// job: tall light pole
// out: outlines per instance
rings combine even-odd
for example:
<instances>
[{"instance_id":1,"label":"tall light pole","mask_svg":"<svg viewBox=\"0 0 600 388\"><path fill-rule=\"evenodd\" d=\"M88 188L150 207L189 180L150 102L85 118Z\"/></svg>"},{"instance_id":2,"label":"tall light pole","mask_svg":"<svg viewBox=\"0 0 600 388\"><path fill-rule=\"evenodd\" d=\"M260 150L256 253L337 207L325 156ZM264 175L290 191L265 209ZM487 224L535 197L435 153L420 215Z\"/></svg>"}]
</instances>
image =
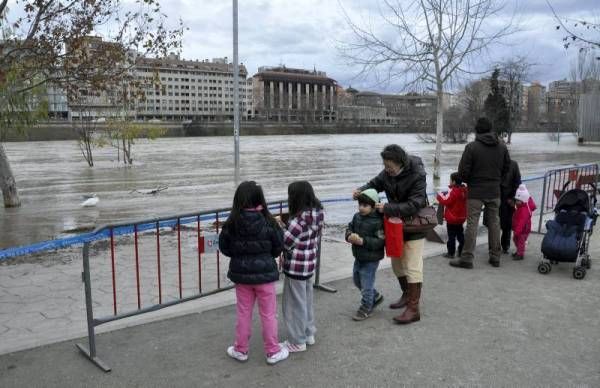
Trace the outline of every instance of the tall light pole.
<instances>
[{"instance_id":1,"label":"tall light pole","mask_svg":"<svg viewBox=\"0 0 600 388\"><path fill-rule=\"evenodd\" d=\"M239 148L240 126L239 103L239 71L238 48L238 0L233 0L233 60L234 82L234 151L235 177L234 177L236 188L239 183L240 177L240 161Z\"/></svg>"}]
</instances>

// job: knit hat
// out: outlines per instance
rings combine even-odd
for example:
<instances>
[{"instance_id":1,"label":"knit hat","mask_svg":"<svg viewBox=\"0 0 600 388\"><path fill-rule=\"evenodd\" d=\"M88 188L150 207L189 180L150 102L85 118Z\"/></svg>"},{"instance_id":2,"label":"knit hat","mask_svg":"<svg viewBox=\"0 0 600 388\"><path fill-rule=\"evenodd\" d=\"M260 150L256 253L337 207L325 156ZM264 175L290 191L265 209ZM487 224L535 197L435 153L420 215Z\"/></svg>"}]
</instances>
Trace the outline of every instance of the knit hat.
<instances>
[{"instance_id":1,"label":"knit hat","mask_svg":"<svg viewBox=\"0 0 600 388\"><path fill-rule=\"evenodd\" d=\"M521 184L518 188L515 195L515 199L525 203L529 202L530 194L528 190L524 184Z\"/></svg>"},{"instance_id":2,"label":"knit hat","mask_svg":"<svg viewBox=\"0 0 600 388\"><path fill-rule=\"evenodd\" d=\"M376 190L371 188L372 189L367 189L361 192L357 199L358 200L367 203L372 206L379 202L379 196Z\"/></svg>"},{"instance_id":3,"label":"knit hat","mask_svg":"<svg viewBox=\"0 0 600 388\"><path fill-rule=\"evenodd\" d=\"M492 124L487 118L483 117L482 117L477 120L475 127L475 132L478 134L482 134L487 133L492 131Z\"/></svg>"}]
</instances>

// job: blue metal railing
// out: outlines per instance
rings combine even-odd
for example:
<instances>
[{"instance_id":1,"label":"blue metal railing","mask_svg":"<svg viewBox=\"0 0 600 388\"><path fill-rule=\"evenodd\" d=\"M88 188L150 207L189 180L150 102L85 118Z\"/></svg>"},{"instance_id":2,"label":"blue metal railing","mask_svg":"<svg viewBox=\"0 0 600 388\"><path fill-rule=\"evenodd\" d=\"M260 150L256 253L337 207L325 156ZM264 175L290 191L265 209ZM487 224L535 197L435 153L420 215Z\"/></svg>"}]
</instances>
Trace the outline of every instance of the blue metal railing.
<instances>
[{"instance_id":1,"label":"blue metal railing","mask_svg":"<svg viewBox=\"0 0 600 388\"><path fill-rule=\"evenodd\" d=\"M110 237L108 229L104 229L101 227L94 231L73 236L57 239L45 241L25 246L13 247L0 250L0 262L15 257L47 251L65 248L72 246L105 239ZM191 214L189 213L173 217L168 220L160 219L155 219L138 222L127 222L119 225L114 228L113 232L115 236L125 235L133 233L134 224L136 224L138 232L155 229L157 221L160 228L167 227L175 227L179 219L181 224L186 224L197 222L198 218L197 213ZM352 202L353 198L334 198L320 201L325 204ZM522 182L528 182L545 179L543 174L529 177L523 179ZM200 221L214 221L214 215L200 216ZM435 196L436 192L429 192L428 196ZM227 210L223 210L222 215L228 216ZM277 205L273 205L269 208L276 209ZM287 201L277 201L277 204L281 202L285 203Z\"/></svg>"}]
</instances>

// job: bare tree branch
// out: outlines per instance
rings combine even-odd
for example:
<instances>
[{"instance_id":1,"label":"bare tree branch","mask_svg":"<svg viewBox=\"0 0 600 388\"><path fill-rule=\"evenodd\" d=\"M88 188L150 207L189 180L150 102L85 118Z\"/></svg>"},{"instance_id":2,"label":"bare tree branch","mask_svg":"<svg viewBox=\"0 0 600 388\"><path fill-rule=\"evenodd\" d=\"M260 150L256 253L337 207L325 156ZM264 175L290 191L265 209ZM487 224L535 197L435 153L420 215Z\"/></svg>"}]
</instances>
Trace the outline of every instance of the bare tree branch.
<instances>
[{"instance_id":1,"label":"bare tree branch","mask_svg":"<svg viewBox=\"0 0 600 388\"><path fill-rule=\"evenodd\" d=\"M382 22L377 27L360 25L349 17L348 12L342 7L343 14L353 36L352 40L339 46L340 55L349 63L360 66L362 75L375 74L384 69L389 80L405 77L405 87L426 84L434 85L438 101L436 131L440 140L443 129L443 112L442 101L447 84L461 74L471 72L466 66L472 57L516 31L512 18L504 26L493 31L487 31L483 23L498 15L504 8L504 3L494 0L414 0L407 2L396 0L382 0L383 6L379 8L379 16ZM439 174L439 158L441 154L441 140L436 145L436 152L434 177ZM392 31L394 35L385 34Z\"/></svg>"},{"instance_id":2,"label":"bare tree branch","mask_svg":"<svg viewBox=\"0 0 600 388\"><path fill-rule=\"evenodd\" d=\"M585 37L581 34L576 33L566 25L558 15L549 0L545 0L547 4L551 10L556 20L559 24L559 28L558 26L557 29L561 28L569 35L562 39L566 42L564 45L565 48L569 48L570 44L569 39L573 42L578 41L585 44L595 47L600 47L600 41L593 41ZM594 26L594 30L597 26L600 28L597 24L591 23L588 21L578 20L574 25L580 24L590 26Z\"/></svg>"}]
</instances>

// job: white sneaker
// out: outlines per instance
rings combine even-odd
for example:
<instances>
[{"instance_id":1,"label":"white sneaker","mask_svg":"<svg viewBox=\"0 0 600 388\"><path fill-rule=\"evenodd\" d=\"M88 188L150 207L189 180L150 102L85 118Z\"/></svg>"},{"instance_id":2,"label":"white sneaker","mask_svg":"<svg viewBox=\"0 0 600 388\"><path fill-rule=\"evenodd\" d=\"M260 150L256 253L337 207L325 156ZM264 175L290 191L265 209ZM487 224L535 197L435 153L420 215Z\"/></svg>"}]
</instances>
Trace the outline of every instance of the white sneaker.
<instances>
[{"instance_id":1,"label":"white sneaker","mask_svg":"<svg viewBox=\"0 0 600 388\"><path fill-rule=\"evenodd\" d=\"M275 364L288 358L289 354L288 350L285 346L281 346L281 347L280 351L274 354L273 354L266 359L267 363L271 365Z\"/></svg>"},{"instance_id":2,"label":"white sneaker","mask_svg":"<svg viewBox=\"0 0 600 388\"><path fill-rule=\"evenodd\" d=\"M301 352L306 351L306 344L293 344L286 340L285 342L279 344L281 345L279 346L286 347L289 352L292 353Z\"/></svg>"},{"instance_id":3,"label":"white sneaker","mask_svg":"<svg viewBox=\"0 0 600 388\"><path fill-rule=\"evenodd\" d=\"M234 346L231 346L227 348L227 353L230 357L235 359L241 362L244 362L248 360L248 355L247 353L243 353L235 350Z\"/></svg>"},{"instance_id":4,"label":"white sneaker","mask_svg":"<svg viewBox=\"0 0 600 388\"><path fill-rule=\"evenodd\" d=\"M310 335L312 336L307 336L306 343L306 345L312 346L313 345L316 343L314 335Z\"/></svg>"}]
</instances>

